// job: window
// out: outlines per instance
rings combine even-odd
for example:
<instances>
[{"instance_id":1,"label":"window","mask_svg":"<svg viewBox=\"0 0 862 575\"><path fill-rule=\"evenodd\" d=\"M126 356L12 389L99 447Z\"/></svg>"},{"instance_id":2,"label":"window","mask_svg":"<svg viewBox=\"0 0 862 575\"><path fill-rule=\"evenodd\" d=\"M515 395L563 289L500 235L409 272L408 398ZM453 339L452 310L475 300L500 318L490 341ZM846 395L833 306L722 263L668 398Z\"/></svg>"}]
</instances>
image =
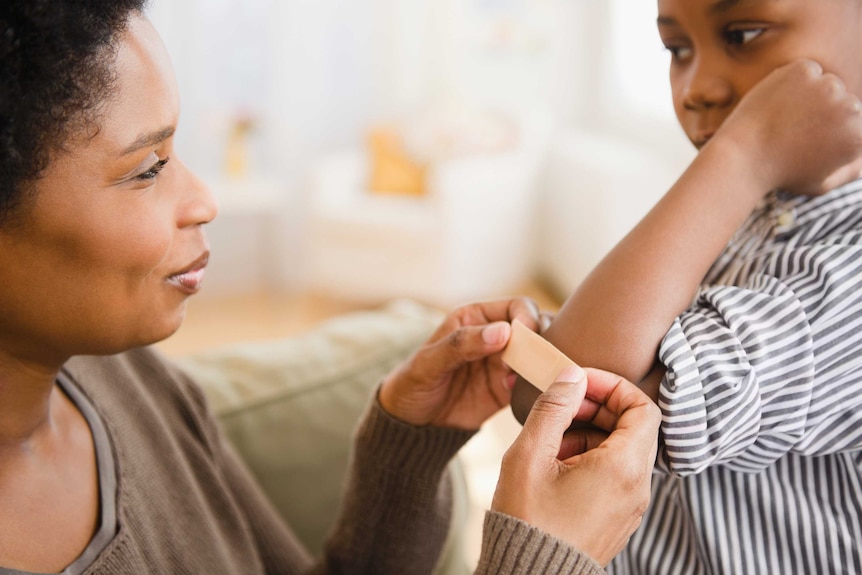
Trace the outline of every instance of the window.
<instances>
[{"instance_id":1,"label":"window","mask_svg":"<svg viewBox=\"0 0 862 575\"><path fill-rule=\"evenodd\" d=\"M675 121L668 78L669 54L662 46L656 25L657 5L656 0L611 0L611 60L614 64L608 82L614 103L638 115L646 115L654 118Z\"/></svg>"}]
</instances>

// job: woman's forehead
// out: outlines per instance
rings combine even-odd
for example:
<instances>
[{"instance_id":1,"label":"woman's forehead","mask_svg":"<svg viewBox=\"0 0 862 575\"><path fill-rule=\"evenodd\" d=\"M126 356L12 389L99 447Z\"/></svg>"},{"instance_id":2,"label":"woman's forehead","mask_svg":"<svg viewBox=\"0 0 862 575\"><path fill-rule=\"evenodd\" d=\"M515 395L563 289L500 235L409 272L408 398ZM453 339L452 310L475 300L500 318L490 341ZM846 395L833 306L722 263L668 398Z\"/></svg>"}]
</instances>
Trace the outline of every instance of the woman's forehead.
<instances>
[{"instance_id":1,"label":"woman's forehead","mask_svg":"<svg viewBox=\"0 0 862 575\"><path fill-rule=\"evenodd\" d=\"M166 138L165 133L169 131L168 137L173 134L179 116L179 99L177 85L170 59L159 35L144 16L134 16L129 22L127 29L121 34L115 63L116 71L116 83L112 94L105 106L99 124L98 143L119 155L125 155L138 148Z\"/></svg>"}]
</instances>

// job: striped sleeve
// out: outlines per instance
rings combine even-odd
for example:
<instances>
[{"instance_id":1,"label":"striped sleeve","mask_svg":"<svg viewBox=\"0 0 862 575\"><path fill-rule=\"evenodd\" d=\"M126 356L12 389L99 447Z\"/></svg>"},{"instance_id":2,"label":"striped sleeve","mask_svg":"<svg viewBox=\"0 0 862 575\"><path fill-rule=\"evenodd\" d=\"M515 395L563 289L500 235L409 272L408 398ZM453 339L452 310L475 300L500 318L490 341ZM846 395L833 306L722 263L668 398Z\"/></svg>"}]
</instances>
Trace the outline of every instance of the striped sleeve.
<instances>
[{"instance_id":1,"label":"striped sleeve","mask_svg":"<svg viewBox=\"0 0 862 575\"><path fill-rule=\"evenodd\" d=\"M750 264L752 272L741 286L712 286L702 290L693 306L676 320L661 344L659 358L668 369L659 391L659 404L663 412L664 460L674 474L689 475L718 464L740 472L760 472L790 451L805 455L820 455L862 448L862 250L859 246L828 244L773 251Z\"/></svg>"}]
</instances>

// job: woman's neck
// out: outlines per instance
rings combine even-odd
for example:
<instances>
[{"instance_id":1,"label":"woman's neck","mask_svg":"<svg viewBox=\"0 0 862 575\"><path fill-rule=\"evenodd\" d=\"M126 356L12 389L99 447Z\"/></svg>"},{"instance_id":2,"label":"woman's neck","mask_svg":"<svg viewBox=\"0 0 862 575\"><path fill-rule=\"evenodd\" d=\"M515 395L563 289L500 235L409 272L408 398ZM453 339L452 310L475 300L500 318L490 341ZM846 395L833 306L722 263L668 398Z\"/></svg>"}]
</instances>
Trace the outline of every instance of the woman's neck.
<instances>
[{"instance_id":1,"label":"woman's neck","mask_svg":"<svg viewBox=\"0 0 862 575\"><path fill-rule=\"evenodd\" d=\"M52 427L56 409L59 392L55 385L56 378L62 364L43 363L24 359L0 352L0 458L5 450L16 450L29 445L34 441L47 436Z\"/></svg>"},{"instance_id":2,"label":"woman's neck","mask_svg":"<svg viewBox=\"0 0 862 575\"><path fill-rule=\"evenodd\" d=\"M67 566L86 549L99 525L99 495L98 472L94 442L87 420L74 403L55 382L60 366L10 360L10 356L0 354L0 518L0 564L25 571L55 573Z\"/></svg>"}]
</instances>

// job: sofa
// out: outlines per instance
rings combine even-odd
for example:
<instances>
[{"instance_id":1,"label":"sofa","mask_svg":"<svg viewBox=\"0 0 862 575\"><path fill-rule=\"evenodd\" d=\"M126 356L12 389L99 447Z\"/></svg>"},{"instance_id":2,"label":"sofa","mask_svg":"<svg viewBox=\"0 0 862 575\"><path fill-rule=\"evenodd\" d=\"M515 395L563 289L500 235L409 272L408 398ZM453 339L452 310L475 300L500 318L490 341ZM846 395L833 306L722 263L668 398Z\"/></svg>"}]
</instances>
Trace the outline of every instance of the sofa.
<instances>
[{"instance_id":1,"label":"sofa","mask_svg":"<svg viewBox=\"0 0 862 575\"><path fill-rule=\"evenodd\" d=\"M385 374L425 341L442 317L439 311L403 299L371 311L354 312L332 319L301 335L280 340L239 344L175 359L202 386L227 438L231 441L278 511L312 553L319 554L331 523L336 516L352 443L351 435L376 386ZM444 575L468 573L464 550L464 530L469 504L464 471L457 459L451 464L455 498L452 527L435 573Z\"/></svg>"}]
</instances>

